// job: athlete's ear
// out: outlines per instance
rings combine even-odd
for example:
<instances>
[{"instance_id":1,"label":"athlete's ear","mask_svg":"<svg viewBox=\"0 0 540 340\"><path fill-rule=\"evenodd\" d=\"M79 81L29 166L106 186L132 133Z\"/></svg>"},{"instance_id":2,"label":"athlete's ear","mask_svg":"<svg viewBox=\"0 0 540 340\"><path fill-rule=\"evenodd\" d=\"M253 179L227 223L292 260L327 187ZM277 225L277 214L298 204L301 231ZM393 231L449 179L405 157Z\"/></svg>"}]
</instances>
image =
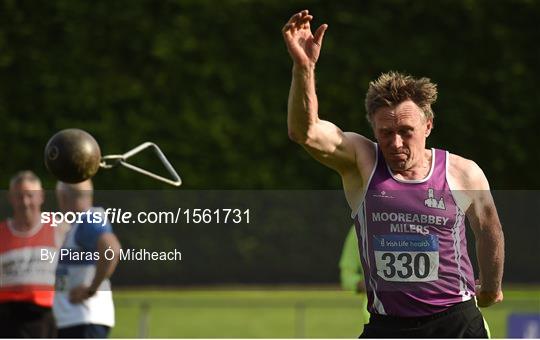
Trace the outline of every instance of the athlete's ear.
<instances>
[{"instance_id":1,"label":"athlete's ear","mask_svg":"<svg viewBox=\"0 0 540 340\"><path fill-rule=\"evenodd\" d=\"M39 205L42 206L44 204L45 200L45 193L43 189L40 189L39 192Z\"/></svg>"},{"instance_id":2,"label":"athlete's ear","mask_svg":"<svg viewBox=\"0 0 540 340\"><path fill-rule=\"evenodd\" d=\"M429 136L434 126L432 118L429 118L426 123L426 128L425 133L426 139Z\"/></svg>"}]
</instances>

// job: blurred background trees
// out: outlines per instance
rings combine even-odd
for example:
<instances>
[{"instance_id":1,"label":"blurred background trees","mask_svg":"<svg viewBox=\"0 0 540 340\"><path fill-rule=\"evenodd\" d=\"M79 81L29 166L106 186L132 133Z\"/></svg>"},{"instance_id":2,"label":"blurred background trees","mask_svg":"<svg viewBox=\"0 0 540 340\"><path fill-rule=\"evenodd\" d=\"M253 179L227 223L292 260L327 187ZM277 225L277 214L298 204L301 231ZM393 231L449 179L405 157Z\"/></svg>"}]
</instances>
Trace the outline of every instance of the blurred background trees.
<instances>
[{"instance_id":1,"label":"blurred background trees","mask_svg":"<svg viewBox=\"0 0 540 340\"><path fill-rule=\"evenodd\" d=\"M286 2L245 0L199 1L15 1L0 1L0 111L1 181L6 184L11 173L23 168L34 169L49 185L54 180L45 171L42 158L44 145L51 135L62 128L79 127L91 132L100 143L103 153L122 153L146 140L155 141L182 172L186 188L317 189L340 189L339 177L310 159L302 149L288 140L286 125L286 103L290 80L291 63L282 41L280 29L292 13L307 7L315 17L314 25L328 23L329 27L317 71L321 116L336 123L343 129L372 136L364 117L363 101L368 82L384 71L397 70L430 78L439 85L439 99L434 108L436 129L429 140L430 146L442 147L474 160L484 169L495 189L538 189L540 185L534 166L540 162L534 130L540 126L537 112L540 105L537 83L540 55L540 34L536 27L540 12L540 3L536 1L408 1L394 0L372 1L306 1ZM124 170L96 176L97 188L161 188L160 184ZM153 157L140 159L142 165L153 167Z\"/></svg>"}]
</instances>

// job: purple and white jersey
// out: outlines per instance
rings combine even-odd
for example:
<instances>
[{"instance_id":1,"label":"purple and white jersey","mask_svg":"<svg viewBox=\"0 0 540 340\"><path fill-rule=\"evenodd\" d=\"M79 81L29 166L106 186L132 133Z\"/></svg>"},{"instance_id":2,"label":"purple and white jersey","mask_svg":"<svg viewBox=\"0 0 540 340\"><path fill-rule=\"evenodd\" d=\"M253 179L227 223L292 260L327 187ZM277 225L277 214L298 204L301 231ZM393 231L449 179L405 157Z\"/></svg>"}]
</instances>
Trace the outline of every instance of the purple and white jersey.
<instances>
[{"instance_id":1,"label":"purple and white jersey","mask_svg":"<svg viewBox=\"0 0 540 340\"><path fill-rule=\"evenodd\" d=\"M364 269L368 299L368 309L370 313L404 317L423 316L441 312L457 303L471 299L474 294L474 274L467 251L465 232L465 214L455 201L447 180L448 151L432 149L432 160L430 172L426 178L421 180L403 180L395 178L386 163L382 153L376 144L376 158L375 166L367 186L365 197L354 217L362 263Z\"/></svg>"}]
</instances>

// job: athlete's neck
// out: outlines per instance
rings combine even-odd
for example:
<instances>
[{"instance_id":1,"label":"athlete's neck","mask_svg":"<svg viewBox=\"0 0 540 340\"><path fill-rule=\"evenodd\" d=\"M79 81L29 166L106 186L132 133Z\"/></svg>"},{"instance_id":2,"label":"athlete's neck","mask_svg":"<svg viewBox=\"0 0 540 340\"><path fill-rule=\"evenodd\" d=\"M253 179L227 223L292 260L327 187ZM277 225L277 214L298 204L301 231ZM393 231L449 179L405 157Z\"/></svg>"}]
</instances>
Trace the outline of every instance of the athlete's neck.
<instances>
[{"instance_id":1,"label":"athlete's neck","mask_svg":"<svg viewBox=\"0 0 540 340\"><path fill-rule=\"evenodd\" d=\"M33 214L28 216L24 214L22 215L15 214L12 220L11 224L13 228L14 229L19 232L27 232L33 229L37 224L41 223L40 218L41 218L40 214L36 215Z\"/></svg>"},{"instance_id":2,"label":"athlete's neck","mask_svg":"<svg viewBox=\"0 0 540 340\"><path fill-rule=\"evenodd\" d=\"M420 180L424 179L429 175L431 168L433 155L431 149L426 149L421 158L412 164L409 168L405 169L390 169L394 177L401 180Z\"/></svg>"}]
</instances>

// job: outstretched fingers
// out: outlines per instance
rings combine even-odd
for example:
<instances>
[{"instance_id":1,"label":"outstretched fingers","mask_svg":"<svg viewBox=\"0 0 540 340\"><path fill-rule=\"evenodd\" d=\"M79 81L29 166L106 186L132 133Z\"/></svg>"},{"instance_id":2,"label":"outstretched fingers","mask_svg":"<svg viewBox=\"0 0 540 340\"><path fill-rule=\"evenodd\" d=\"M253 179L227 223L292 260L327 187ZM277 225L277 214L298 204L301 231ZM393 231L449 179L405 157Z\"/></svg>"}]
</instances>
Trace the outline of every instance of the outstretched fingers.
<instances>
[{"instance_id":1,"label":"outstretched fingers","mask_svg":"<svg viewBox=\"0 0 540 340\"><path fill-rule=\"evenodd\" d=\"M296 21L298 19L306 15L308 15L309 11L308 10L305 10L301 11L292 15L288 22L288 23L292 23Z\"/></svg>"},{"instance_id":2,"label":"outstretched fingers","mask_svg":"<svg viewBox=\"0 0 540 340\"><path fill-rule=\"evenodd\" d=\"M308 10L304 10L295 14L294 14L284 26L282 30L283 33L293 33L298 30L303 29L309 29L309 23L314 17L310 15Z\"/></svg>"},{"instance_id":3,"label":"outstretched fingers","mask_svg":"<svg viewBox=\"0 0 540 340\"><path fill-rule=\"evenodd\" d=\"M315 32L313 38L314 43L320 46L322 45L322 41L326 30L327 30L328 26L327 24L322 24Z\"/></svg>"}]
</instances>

